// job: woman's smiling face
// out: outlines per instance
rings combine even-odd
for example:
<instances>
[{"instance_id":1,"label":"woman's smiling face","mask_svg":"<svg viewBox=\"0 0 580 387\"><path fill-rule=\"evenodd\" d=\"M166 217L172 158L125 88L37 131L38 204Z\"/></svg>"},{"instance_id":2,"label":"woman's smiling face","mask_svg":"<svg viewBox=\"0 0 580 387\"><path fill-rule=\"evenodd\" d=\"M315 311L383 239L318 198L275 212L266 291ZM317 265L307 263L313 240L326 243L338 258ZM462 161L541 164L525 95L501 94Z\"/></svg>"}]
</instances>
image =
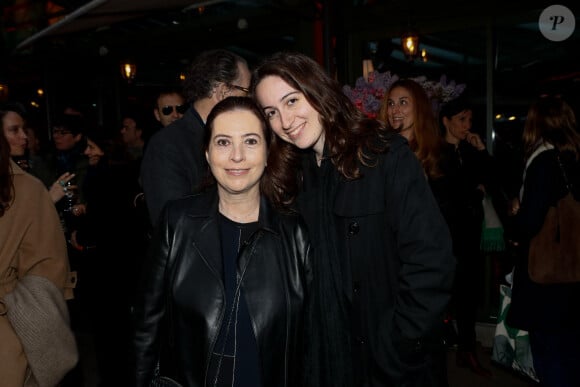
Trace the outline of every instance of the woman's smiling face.
<instances>
[{"instance_id":1,"label":"woman's smiling face","mask_svg":"<svg viewBox=\"0 0 580 387\"><path fill-rule=\"evenodd\" d=\"M410 140L413 136L415 116L415 108L414 101L410 92L403 87L395 87L389 93L387 101L387 118L390 126L406 138Z\"/></svg>"},{"instance_id":2,"label":"woman's smiling face","mask_svg":"<svg viewBox=\"0 0 580 387\"><path fill-rule=\"evenodd\" d=\"M272 129L279 137L301 149L313 148L317 155L322 155L324 148L324 130L320 121L320 115L308 101L303 93L293 88L280 77L271 75L264 78L256 85L255 95L258 102L263 109Z\"/></svg>"},{"instance_id":3,"label":"woman's smiling face","mask_svg":"<svg viewBox=\"0 0 580 387\"><path fill-rule=\"evenodd\" d=\"M267 143L262 123L255 113L247 110L237 109L219 114L213 121L210 141L206 153L206 157L212 173L217 182L220 195L234 195L242 193L259 193L259 184L267 162Z\"/></svg>"}]
</instances>

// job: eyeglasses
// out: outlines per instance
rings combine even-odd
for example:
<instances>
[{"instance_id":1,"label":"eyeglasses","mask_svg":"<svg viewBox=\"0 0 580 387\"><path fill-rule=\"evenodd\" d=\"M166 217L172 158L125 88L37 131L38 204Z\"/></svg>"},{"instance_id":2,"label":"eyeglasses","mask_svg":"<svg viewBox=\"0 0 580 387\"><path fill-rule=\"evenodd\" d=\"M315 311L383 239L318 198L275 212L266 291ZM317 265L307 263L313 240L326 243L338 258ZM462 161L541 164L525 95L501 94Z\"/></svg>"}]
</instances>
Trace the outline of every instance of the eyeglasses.
<instances>
[{"instance_id":1,"label":"eyeglasses","mask_svg":"<svg viewBox=\"0 0 580 387\"><path fill-rule=\"evenodd\" d=\"M231 87L239 90L247 94L249 94L250 91L249 88L244 87L237 85L231 84L233 85L230 85Z\"/></svg>"},{"instance_id":2,"label":"eyeglasses","mask_svg":"<svg viewBox=\"0 0 580 387\"><path fill-rule=\"evenodd\" d=\"M173 106L165 106L161 108L161 111L163 115L167 116L173 113L175 109L179 114L183 114L187 111L188 107L185 103L181 105Z\"/></svg>"},{"instance_id":3,"label":"eyeglasses","mask_svg":"<svg viewBox=\"0 0 580 387\"><path fill-rule=\"evenodd\" d=\"M52 131L52 135L55 136L60 135L58 136L63 136L68 134L72 134L72 132L68 130L59 129L55 129Z\"/></svg>"}]
</instances>

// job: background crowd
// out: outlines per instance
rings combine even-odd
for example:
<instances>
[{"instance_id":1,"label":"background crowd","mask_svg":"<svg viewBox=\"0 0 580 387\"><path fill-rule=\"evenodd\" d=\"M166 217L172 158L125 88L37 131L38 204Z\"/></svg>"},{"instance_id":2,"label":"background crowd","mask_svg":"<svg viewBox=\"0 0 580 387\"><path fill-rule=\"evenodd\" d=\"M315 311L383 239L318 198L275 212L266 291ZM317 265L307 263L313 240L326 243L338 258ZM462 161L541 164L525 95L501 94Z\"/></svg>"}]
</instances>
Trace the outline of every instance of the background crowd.
<instances>
[{"instance_id":1,"label":"background crowd","mask_svg":"<svg viewBox=\"0 0 580 387\"><path fill-rule=\"evenodd\" d=\"M435 109L424 89L412 79L399 79L388 88L375 120L361 113L338 85L313 59L299 53L276 53L251 70L244 58L225 50L208 50L193 59L182 90L169 87L159 91L149 111L126 109L117 128L101 128L72 106L64 106L47 125L30 119L22 104L4 102L0 107L2 134L0 232L1 296L11 293L15 287L4 278L16 256L23 263L49 235L57 235L54 256L59 271L44 272L33 263L30 272L50 279L62 294L74 333L93 340L100 386L147 386L161 373L186 386L389 386L447 386L447 350L456 349L456 364L486 379L493 374L478 359L476 325L485 287L485 260L480 244L485 225L483 200L490 197L504 225L508 250L500 277L513 272L513 304L507 323L529 332L534 363L541 384L547 386L580 386L577 364L580 341L580 284L537 285L527 277L527 245L540 228L548 208L567 192L556 160L562 160L576 198L580 179L580 138L574 112L561 96L543 96L531 105L523 130L522 151L509 162L490 154L481 128L472 128L474 109L467 92ZM14 218L32 217L35 222L50 217L22 250L5 248ZM62 387L84 385L82 355L62 380ZM32 213L14 200L22 195L42 203L44 210ZM70 285L69 270L76 274L74 298L64 289ZM11 372L25 372L27 361L19 359ZM13 346L0 352L4 360L17 351ZM1 315L0 336L11 329ZM30 180L28 189L22 186L23 175ZM15 376L14 386L22 386L21 376Z\"/></svg>"}]
</instances>

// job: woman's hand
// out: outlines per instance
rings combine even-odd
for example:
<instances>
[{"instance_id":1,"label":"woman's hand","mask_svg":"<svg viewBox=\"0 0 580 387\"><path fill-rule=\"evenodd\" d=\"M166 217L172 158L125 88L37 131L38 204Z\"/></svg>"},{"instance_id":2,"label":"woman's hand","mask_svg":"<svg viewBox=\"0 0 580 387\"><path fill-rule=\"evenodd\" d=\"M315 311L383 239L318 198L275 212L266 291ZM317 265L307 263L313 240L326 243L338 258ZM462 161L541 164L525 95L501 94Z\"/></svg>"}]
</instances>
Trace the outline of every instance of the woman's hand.
<instances>
[{"instance_id":1,"label":"woman's hand","mask_svg":"<svg viewBox=\"0 0 580 387\"><path fill-rule=\"evenodd\" d=\"M478 134L469 132L471 133L467 133L466 139L469 143L470 144L478 150L486 150L485 145Z\"/></svg>"},{"instance_id":2,"label":"woman's hand","mask_svg":"<svg viewBox=\"0 0 580 387\"><path fill-rule=\"evenodd\" d=\"M66 194L68 190L72 189L76 189L78 187L75 185L67 186L68 182L75 177L75 174L73 173L66 172L59 177L51 186L49 190L49 193L53 203L56 203L62 199Z\"/></svg>"}]
</instances>

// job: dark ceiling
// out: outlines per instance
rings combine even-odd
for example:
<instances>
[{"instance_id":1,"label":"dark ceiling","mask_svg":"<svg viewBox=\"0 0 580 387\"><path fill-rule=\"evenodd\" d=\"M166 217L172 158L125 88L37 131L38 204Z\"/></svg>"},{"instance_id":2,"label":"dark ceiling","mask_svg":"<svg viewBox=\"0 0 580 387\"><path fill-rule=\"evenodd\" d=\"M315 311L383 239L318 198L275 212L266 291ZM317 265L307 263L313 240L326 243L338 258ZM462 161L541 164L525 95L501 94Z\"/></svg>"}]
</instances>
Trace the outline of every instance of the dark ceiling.
<instances>
[{"instance_id":1,"label":"dark ceiling","mask_svg":"<svg viewBox=\"0 0 580 387\"><path fill-rule=\"evenodd\" d=\"M580 35L577 30L566 41L555 43L543 38L538 29L538 18L541 11L552 3L545 1L491 1L475 3L456 0L427 1L379 0L242 0L238 1L218 0L52 0L52 12L37 6L45 2L36 0L3 0L2 62L0 66L0 83L9 81L17 89L23 89L37 82L65 88L67 83L79 83L55 75L61 71L81 79L112 76L119 77L118 64L122 59L131 59L139 65L134 86L154 86L174 81L177 74L197 52L210 47L225 47L242 54L253 65L263 56L278 50L299 50L315 56L323 53L324 64L341 82L352 84L361 74L361 60L371 56L377 69L404 75L424 75L437 78L443 74L471 84L473 89L484 90L491 69L496 94L510 99L527 98L545 85L578 89L580 73L577 57ZM410 26L421 35L421 47L427 50L428 62L408 62L401 53L399 35ZM28 17L17 17L17 4L29 4ZM577 22L580 12L575 1L558 2L574 11Z\"/></svg>"}]
</instances>

